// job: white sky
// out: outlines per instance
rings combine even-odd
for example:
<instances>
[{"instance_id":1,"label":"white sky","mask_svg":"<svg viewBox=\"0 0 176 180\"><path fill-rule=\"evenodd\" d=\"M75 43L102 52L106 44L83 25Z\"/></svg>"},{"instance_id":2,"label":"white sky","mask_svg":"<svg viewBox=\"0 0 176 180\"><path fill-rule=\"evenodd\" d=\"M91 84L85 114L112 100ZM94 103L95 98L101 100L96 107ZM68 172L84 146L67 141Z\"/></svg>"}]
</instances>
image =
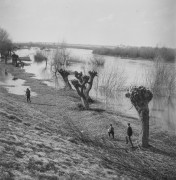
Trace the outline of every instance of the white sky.
<instances>
[{"instance_id":1,"label":"white sky","mask_svg":"<svg viewBox=\"0 0 176 180\"><path fill-rule=\"evenodd\" d=\"M159 46L176 47L176 0L0 0L0 27L5 28L9 33L13 41L31 41L56 42L64 40L68 43L88 44L107 45L118 45L123 44L123 45L146 46Z\"/></svg>"}]
</instances>

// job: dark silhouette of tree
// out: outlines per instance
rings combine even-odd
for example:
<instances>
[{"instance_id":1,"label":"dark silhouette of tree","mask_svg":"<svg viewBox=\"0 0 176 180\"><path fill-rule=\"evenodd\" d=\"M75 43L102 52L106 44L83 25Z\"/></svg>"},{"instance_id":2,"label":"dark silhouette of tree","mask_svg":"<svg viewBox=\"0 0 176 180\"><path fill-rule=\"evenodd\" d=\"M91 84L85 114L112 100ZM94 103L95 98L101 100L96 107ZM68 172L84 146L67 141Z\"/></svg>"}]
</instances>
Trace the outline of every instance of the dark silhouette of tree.
<instances>
[{"instance_id":1,"label":"dark silhouette of tree","mask_svg":"<svg viewBox=\"0 0 176 180\"><path fill-rule=\"evenodd\" d=\"M65 83L65 89L67 90L71 90L72 88L68 79L68 77L70 74L67 70L61 69L58 70L58 71L62 77Z\"/></svg>"},{"instance_id":2,"label":"dark silhouette of tree","mask_svg":"<svg viewBox=\"0 0 176 180\"><path fill-rule=\"evenodd\" d=\"M142 132L141 137L142 147L148 147L149 143L149 110L148 105L151 100L152 100L153 96L152 92L144 87L142 86L140 86L138 87L135 86L128 90L127 94L126 92L126 97L129 98L130 98L131 102L134 106L138 113L140 119L142 123Z\"/></svg>"},{"instance_id":3,"label":"dark silhouette of tree","mask_svg":"<svg viewBox=\"0 0 176 180\"><path fill-rule=\"evenodd\" d=\"M19 56L17 54L13 53L12 56L12 63L16 68L18 66Z\"/></svg>"},{"instance_id":4,"label":"dark silhouette of tree","mask_svg":"<svg viewBox=\"0 0 176 180\"><path fill-rule=\"evenodd\" d=\"M1 58L3 55L5 59L5 63L7 63L7 59L9 55L10 57L11 53L12 49L13 49L13 45L11 39L9 37L9 33L8 35L7 31L2 28L0 28L0 50Z\"/></svg>"},{"instance_id":5,"label":"dark silhouette of tree","mask_svg":"<svg viewBox=\"0 0 176 180\"><path fill-rule=\"evenodd\" d=\"M93 71L89 71L89 76L85 75L83 76L82 72L78 73L79 72L75 71L75 76L77 79L76 81L76 79L71 81L81 99L82 104L85 109L89 109L89 102L92 101L89 95L89 93L92 87L94 78L95 78L96 75L97 77L97 72Z\"/></svg>"}]
</instances>

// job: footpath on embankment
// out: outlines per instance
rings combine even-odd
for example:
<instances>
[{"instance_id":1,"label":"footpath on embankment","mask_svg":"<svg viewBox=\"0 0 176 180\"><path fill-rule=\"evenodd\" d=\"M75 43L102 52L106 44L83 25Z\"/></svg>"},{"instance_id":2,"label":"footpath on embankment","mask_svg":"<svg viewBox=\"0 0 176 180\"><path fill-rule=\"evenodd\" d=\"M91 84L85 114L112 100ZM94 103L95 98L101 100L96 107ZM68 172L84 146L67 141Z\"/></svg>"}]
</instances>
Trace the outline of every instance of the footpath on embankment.
<instances>
[{"instance_id":1,"label":"footpath on embankment","mask_svg":"<svg viewBox=\"0 0 176 180\"><path fill-rule=\"evenodd\" d=\"M171 179L176 177L176 152L175 154L176 144L175 137L162 132L155 127L155 123L151 120L150 127L150 141L151 147L147 149L138 148L138 138L140 131L140 123L138 119L127 117L117 112L109 112L103 109L101 103L97 102L91 105L91 110L87 111L83 111L78 108L79 98L75 91L56 90L44 84L42 80L35 79L32 74L27 73L22 69L13 67L12 65L5 65L0 61L1 68L5 68L17 78L26 80L24 85L30 86L32 92L37 93L37 96L31 97L32 103L26 103L26 99L25 95L17 95L8 93L4 87L0 86L0 179L47 179L106 179L116 179L120 178L133 179ZM134 131L133 140L135 148L133 150L129 145L125 145L126 126L129 121ZM110 123L114 124L115 132L115 140L112 139L107 136L107 130Z\"/></svg>"}]
</instances>

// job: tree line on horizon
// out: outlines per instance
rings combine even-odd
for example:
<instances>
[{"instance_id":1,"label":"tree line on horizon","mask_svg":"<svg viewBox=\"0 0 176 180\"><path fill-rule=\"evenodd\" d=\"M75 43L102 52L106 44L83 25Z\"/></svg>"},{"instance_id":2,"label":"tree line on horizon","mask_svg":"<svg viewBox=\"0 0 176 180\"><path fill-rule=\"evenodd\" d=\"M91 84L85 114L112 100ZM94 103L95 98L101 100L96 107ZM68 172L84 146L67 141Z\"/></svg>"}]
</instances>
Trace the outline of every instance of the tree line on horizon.
<instances>
[{"instance_id":1,"label":"tree line on horizon","mask_svg":"<svg viewBox=\"0 0 176 180\"><path fill-rule=\"evenodd\" d=\"M124 47L108 48L104 47L100 48L97 48L93 50L93 54L106 55L111 56L115 56L123 58L138 59L154 60L155 58L159 57L163 59L167 62L172 62L175 60L175 56L176 54L175 49L163 47L162 48L156 47L155 48L151 47L134 47L128 46L130 47Z\"/></svg>"}]
</instances>

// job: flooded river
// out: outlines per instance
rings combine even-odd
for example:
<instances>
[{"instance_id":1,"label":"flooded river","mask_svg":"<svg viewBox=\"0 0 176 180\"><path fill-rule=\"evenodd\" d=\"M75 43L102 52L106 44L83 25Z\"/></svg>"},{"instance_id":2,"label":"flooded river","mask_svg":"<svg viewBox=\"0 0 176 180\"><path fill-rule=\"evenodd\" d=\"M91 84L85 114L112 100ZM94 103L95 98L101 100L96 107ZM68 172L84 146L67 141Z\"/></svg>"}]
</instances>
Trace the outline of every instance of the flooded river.
<instances>
[{"instance_id":1,"label":"flooded river","mask_svg":"<svg viewBox=\"0 0 176 180\"><path fill-rule=\"evenodd\" d=\"M85 75L90 70L95 70L98 72L98 76L94 80L94 84L90 94L93 98L97 100L102 102L104 108L110 110L117 111L134 117L138 117L136 110L132 106L129 99L125 98L125 89L132 85L143 85L150 88L151 77L151 72L155 66L153 61L145 60L140 60L122 59L118 57L102 56L100 57L104 59L104 66L96 67L90 63L90 59L94 56L91 50L77 49L68 49L70 55L77 59L81 60L81 63L74 63L67 67L68 70L73 71L82 71ZM53 59L55 51L53 50L42 50L43 54L48 57L47 67L45 62L39 63L34 63L34 56L38 49L36 48L31 48L30 50L26 49L17 51L18 56L29 56L31 60L30 65L24 67L26 72L35 74L35 78L44 80L45 83L49 86L59 89L64 87L64 83L59 75L57 80L51 71L51 63ZM175 133L176 131L176 115L175 106L176 102L174 97L165 97L155 98L150 103L150 116L156 120L156 124L165 130ZM7 80L13 78L6 78L6 83L11 86L9 88L9 92L15 91L12 88L18 85L20 86L24 83L23 80L13 81L14 82ZM0 85L4 85L4 81L1 77L0 81ZM74 79L74 75L70 75L68 80Z\"/></svg>"}]
</instances>

